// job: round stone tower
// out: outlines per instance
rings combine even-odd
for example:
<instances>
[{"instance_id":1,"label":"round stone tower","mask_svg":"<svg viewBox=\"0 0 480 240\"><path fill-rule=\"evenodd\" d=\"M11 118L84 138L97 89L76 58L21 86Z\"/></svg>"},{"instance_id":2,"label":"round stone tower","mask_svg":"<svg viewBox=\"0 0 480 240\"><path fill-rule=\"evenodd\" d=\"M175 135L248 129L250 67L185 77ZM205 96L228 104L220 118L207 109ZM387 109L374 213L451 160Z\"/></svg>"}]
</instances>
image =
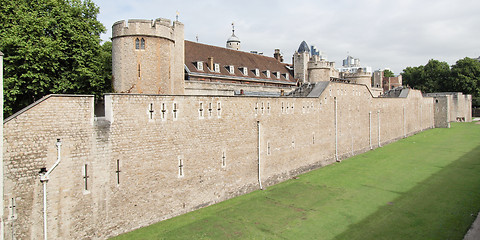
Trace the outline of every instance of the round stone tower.
<instances>
[{"instance_id":1,"label":"round stone tower","mask_svg":"<svg viewBox=\"0 0 480 240\"><path fill-rule=\"evenodd\" d=\"M227 48L235 50L240 50L240 44L241 42L239 38L235 35L234 30L235 32L234 25L232 22L232 36L227 40L226 47Z\"/></svg>"},{"instance_id":2,"label":"round stone tower","mask_svg":"<svg viewBox=\"0 0 480 240\"><path fill-rule=\"evenodd\" d=\"M184 25L176 20L172 25L170 20L160 18L155 20L136 20L120 21L115 23L112 28L112 70L113 78L112 83L115 92L122 93L168 94L184 94Z\"/></svg>"}]
</instances>

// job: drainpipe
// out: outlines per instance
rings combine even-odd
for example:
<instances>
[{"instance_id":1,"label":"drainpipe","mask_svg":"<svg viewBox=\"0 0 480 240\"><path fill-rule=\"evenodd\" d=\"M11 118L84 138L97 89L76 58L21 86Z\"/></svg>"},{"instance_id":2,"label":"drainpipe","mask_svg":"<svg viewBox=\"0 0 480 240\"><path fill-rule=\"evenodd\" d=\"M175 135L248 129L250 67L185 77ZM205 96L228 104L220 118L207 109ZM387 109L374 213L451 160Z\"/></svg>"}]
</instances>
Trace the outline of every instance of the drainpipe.
<instances>
[{"instance_id":1,"label":"drainpipe","mask_svg":"<svg viewBox=\"0 0 480 240\"><path fill-rule=\"evenodd\" d=\"M261 131L260 122L261 121L257 121L257 130L258 136L257 140L258 142L257 146L258 158L258 180L260 189L263 190L261 179L261 156L260 152L261 148L260 146L261 140L260 129Z\"/></svg>"},{"instance_id":2,"label":"drainpipe","mask_svg":"<svg viewBox=\"0 0 480 240\"><path fill-rule=\"evenodd\" d=\"M334 101L335 115L335 159L338 163L339 162L338 153L338 122L337 109L338 111L337 104L337 99L338 98L334 97Z\"/></svg>"},{"instance_id":3,"label":"drainpipe","mask_svg":"<svg viewBox=\"0 0 480 240\"><path fill-rule=\"evenodd\" d=\"M403 106L403 128L404 138L406 138L406 121L405 110L405 106Z\"/></svg>"},{"instance_id":4,"label":"drainpipe","mask_svg":"<svg viewBox=\"0 0 480 240\"><path fill-rule=\"evenodd\" d=\"M61 149L61 142L58 138L56 143L57 149L57 160L51 168L47 171L46 172L46 168L42 168L40 171L40 180L43 184L43 199L44 207L43 205L44 219L44 240L47 240L47 190L46 185L49 179L49 176L52 171L56 168L59 163L61 159L60 157Z\"/></svg>"},{"instance_id":5,"label":"drainpipe","mask_svg":"<svg viewBox=\"0 0 480 240\"><path fill-rule=\"evenodd\" d=\"M371 119L371 115L372 113L373 112L369 111L369 143L371 151L373 149L372 142L372 134L371 136L372 132Z\"/></svg>"},{"instance_id":6,"label":"drainpipe","mask_svg":"<svg viewBox=\"0 0 480 240\"><path fill-rule=\"evenodd\" d=\"M381 147L381 143L380 134L381 136L380 131L380 110L378 110L378 146Z\"/></svg>"}]
</instances>

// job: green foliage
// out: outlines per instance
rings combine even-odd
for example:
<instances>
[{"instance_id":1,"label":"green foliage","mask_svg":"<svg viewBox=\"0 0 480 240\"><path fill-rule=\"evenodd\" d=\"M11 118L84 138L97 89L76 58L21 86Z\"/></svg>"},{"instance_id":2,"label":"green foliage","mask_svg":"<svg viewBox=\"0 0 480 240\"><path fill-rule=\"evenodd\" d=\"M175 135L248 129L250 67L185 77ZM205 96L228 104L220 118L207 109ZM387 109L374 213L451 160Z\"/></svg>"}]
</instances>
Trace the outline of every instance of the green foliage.
<instances>
[{"instance_id":1,"label":"green foliage","mask_svg":"<svg viewBox=\"0 0 480 240\"><path fill-rule=\"evenodd\" d=\"M456 62L456 64L451 67L445 62L441 62L437 60L430 60L425 66L411 67L404 68L402 75L404 84L414 88L420 89L424 92L462 92L465 94L471 94L473 98L473 106L480 106L480 62L467 57Z\"/></svg>"},{"instance_id":2,"label":"green foliage","mask_svg":"<svg viewBox=\"0 0 480 240\"><path fill-rule=\"evenodd\" d=\"M99 9L89 0L3 0L0 4L0 49L4 54L4 114L8 116L46 95L52 93L67 93L98 94L110 90L110 84L103 71L105 70L102 65L105 57L100 44L100 33L105 32L105 27L96 19Z\"/></svg>"},{"instance_id":3,"label":"green foliage","mask_svg":"<svg viewBox=\"0 0 480 240\"><path fill-rule=\"evenodd\" d=\"M480 209L480 142L480 125L472 123L454 123L450 129L432 129L343 161L299 176L261 191L257 191L229 200L119 236L113 239L324 239L457 239L462 239Z\"/></svg>"},{"instance_id":4,"label":"green foliage","mask_svg":"<svg viewBox=\"0 0 480 240\"><path fill-rule=\"evenodd\" d=\"M386 69L382 72L384 72L384 77L395 77L394 73L391 71L387 69Z\"/></svg>"}]
</instances>

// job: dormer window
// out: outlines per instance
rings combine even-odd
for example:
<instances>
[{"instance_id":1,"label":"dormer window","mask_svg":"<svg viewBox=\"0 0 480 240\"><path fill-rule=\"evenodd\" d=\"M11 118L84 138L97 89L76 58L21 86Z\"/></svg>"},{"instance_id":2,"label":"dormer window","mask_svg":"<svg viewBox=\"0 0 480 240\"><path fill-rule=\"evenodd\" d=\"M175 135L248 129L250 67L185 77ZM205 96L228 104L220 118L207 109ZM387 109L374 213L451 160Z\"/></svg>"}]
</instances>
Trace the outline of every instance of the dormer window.
<instances>
[{"instance_id":1,"label":"dormer window","mask_svg":"<svg viewBox=\"0 0 480 240\"><path fill-rule=\"evenodd\" d=\"M277 79L280 79L280 75L281 76L280 72L273 72L273 73Z\"/></svg>"},{"instance_id":2,"label":"dormer window","mask_svg":"<svg viewBox=\"0 0 480 240\"><path fill-rule=\"evenodd\" d=\"M234 71L235 67L234 69L234 66L230 65L231 66L225 66L225 67L230 74L235 74Z\"/></svg>"},{"instance_id":3,"label":"dormer window","mask_svg":"<svg viewBox=\"0 0 480 240\"><path fill-rule=\"evenodd\" d=\"M260 76L260 72L259 69L255 69L251 71L256 75L254 76L258 77Z\"/></svg>"},{"instance_id":4,"label":"dormer window","mask_svg":"<svg viewBox=\"0 0 480 240\"><path fill-rule=\"evenodd\" d=\"M264 75L268 78L270 78L270 71L269 70L265 70L264 72L263 70Z\"/></svg>"},{"instance_id":5,"label":"dormer window","mask_svg":"<svg viewBox=\"0 0 480 240\"><path fill-rule=\"evenodd\" d=\"M197 61L199 62L195 62L195 64L196 68L200 71L203 71L203 62L201 61Z\"/></svg>"},{"instance_id":6,"label":"dormer window","mask_svg":"<svg viewBox=\"0 0 480 240\"><path fill-rule=\"evenodd\" d=\"M239 69L245 77L246 76L248 75L248 71L247 67L243 67L239 68Z\"/></svg>"},{"instance_id":7,"label":"dormer window","mask_svg":"<svg viewBox=\"0 0 480 240\"><path fill-rule=\"evenodd\" d=\"M289 76L286 72L285 74L280 74L287 80L289 80Z\"/></svg>"},{"instance_id":8,"label":"dormer window","mask_svg":"<svg viewBox=\"0 0 480 240\"><path fill-rule=\"evenodd\" d=\"M220 65L217 63L215 63L214 66L214 71L218 73L220 72Z\"/></svg>"}]
</instances>

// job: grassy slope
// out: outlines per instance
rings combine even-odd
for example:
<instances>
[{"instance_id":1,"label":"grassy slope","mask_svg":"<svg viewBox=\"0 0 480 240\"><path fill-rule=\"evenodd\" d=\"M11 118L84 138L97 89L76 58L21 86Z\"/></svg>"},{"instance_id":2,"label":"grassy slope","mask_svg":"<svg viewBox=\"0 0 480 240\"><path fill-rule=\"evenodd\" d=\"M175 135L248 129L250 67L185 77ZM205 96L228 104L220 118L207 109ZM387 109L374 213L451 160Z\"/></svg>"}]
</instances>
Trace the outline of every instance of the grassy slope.
<instances>
[{"instance_id":1,"label":"grassy slope","mask_svg":"<svg viewBox=\"0 0 480 240\"><path fill-rule=\"evenodd\" d=\"M308 173L261 191L257 191L120 236L115 239L227 239L232 238L255 239L462 239L480 209L480 125L466 124L452 124L452 129L433 129L399 141L381 148Z\"/></svg>"}]
</instances>

